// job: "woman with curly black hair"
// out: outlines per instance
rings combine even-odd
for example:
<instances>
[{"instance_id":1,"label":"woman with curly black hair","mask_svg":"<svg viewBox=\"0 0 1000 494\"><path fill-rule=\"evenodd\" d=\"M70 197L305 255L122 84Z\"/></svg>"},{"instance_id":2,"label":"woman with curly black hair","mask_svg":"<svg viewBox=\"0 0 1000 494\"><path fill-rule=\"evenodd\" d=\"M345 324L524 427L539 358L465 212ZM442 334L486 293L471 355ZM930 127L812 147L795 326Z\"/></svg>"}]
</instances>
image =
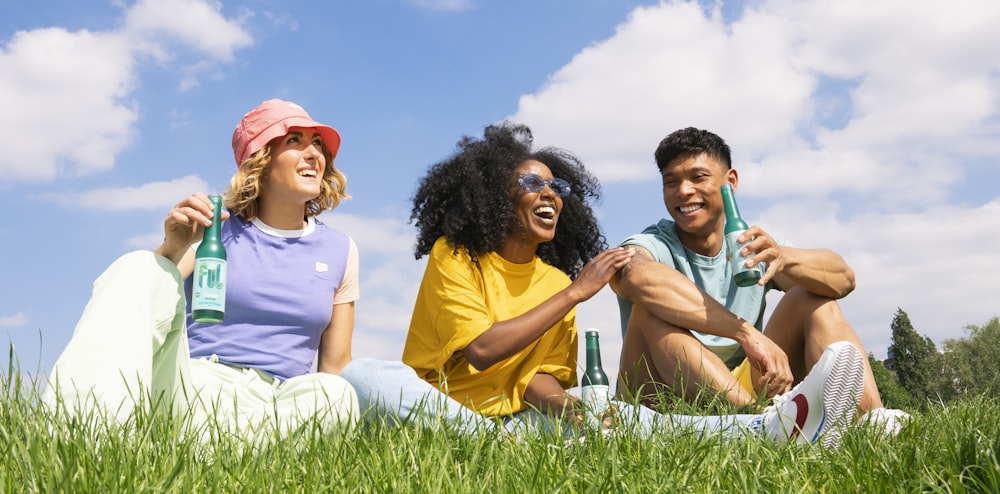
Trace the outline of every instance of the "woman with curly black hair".
<instances>
[{"instance_id":1,"label":"woman with curly black hair","mask_svg":"<svg viewBox=\"0 0 1000 494\"><path fill-rule=\"evenodd\" d=\"M483 139L463 139L456 154L431 168L418 187L411 217L419 228L416 256L430 255L411 321L402 360L432 385L447 387L450 396L475 411L488 416L507 416L533 408L552 415L575 417L580 401L564 391L576 385L577 331L575 321L575 306L595 295L630 258L633 250L618 248L603 251L605 245L587 199L599 197L598 183L571 154L552 147L533 152L530 130L524 126L507 124L487 127Z\"/></svg>"},{"instance_id":2,"label":"woman with curly black hair","mask_svg":"<svg viewBox=\"0 0 1000 494\"><path fill-rule=\"evenodd\" d=\"M357 358L344 369L343 376L355 386L363 407L373 407L382 415L415 418L426 423L428 418L460 423L468 428L493 427L481 417L507 417L506 424L517 424L517 415L530 410L579 421L580 399L565 391L576 386L577 332L575 322L575 306L595 295L632 256L631 249L607 249L588 201L599 197L599 185L574 155L554 147L533 151L531 131L524 125L504 124L486 127L483 139L463 137L454 155L432 166L418 185L411 217L418 229L415 257L429 257L412 318L402 364Z\"/></svg>"}]
</instances>

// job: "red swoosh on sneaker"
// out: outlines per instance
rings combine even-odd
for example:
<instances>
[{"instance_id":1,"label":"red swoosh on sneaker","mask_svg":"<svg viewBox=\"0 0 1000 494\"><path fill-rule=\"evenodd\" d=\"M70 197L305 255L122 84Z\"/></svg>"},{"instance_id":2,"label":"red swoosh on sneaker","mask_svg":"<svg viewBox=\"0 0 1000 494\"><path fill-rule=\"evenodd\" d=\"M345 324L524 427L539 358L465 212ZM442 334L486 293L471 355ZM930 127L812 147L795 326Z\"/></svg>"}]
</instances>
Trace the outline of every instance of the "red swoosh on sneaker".
<instances>
[{"instance_id":1,"label":"red swoosh on sneaker","mask_svg":"<svg viewBox=\"0 0 1000 494\"><path fill-rule=\"evenodd\" d=\"M792 402L796 404L796 413L795 426L789 438L792 439L796 438L804 427L809 411L809 406L807 398L803 394L799 394L792 398Z\"/></svg>"}]
</instances>

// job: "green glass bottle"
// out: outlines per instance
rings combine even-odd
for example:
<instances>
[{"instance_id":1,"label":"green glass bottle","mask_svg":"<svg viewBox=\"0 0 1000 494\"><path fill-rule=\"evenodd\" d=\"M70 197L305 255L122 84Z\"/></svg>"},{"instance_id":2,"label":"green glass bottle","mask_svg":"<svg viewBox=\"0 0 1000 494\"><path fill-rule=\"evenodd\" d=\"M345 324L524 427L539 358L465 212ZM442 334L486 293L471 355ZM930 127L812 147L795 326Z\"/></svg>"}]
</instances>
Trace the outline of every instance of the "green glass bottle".
<instances>
[{"instance_id":1,"label":"green glass bottle","mask_svg":"<svg viewBox=\"0 0 1000 494\"><path fill-rule=\"evenodd\" d=\"M601 420L600 418L609 405L610 397L610 390L609 381L602 364L599 343L599 330L595 328L589 328L585 331L586 347L586 368L582 380L581 395L583 403L585 416L590 424L596 427Z\"/></svg>"},{"instance_id":2,"label":"green glass bottle","mask_svg":"<svg viewBox=\"0 0 1000 494\"><path fill-rule=\"evenodd\" d=\"M741 218L734 196L734 192L731 184L726 183L721 188L726 217L724 233L727 252L726 256L731 266L734 280L739 287L745 287L755 285L762 276L761 264L758 264L751 268L746 266L747 257L741 253L742 246L737 239L748 227L747 223Z\"/></svg>"},{"instance_id":3,"label":"green glass bottle","mask_svg":"<svg viewBox=\"0 0 1000 494\"><path fill-rule=\"evenodd\" d=\"M192 283L192 317L196 322L205 323L220 323L223 319L225 311L226 268L227 258L226 251L221 240L221 229L222 198L218 195L210 195L209 198L214 207L212 224L205 229L203 240L197 248Z\"/></svg>"}]
</instances>

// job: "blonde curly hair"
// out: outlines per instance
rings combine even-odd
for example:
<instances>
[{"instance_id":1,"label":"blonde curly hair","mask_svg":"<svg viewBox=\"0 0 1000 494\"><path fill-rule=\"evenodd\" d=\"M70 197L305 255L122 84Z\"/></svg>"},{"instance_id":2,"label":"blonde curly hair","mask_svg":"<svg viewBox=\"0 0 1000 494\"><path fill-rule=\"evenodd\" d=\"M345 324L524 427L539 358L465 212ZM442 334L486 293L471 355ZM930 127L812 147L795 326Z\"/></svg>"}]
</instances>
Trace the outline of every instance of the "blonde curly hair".
<instances>
[{"instance_id":1,"label":"blonde curly hair","mask_svg":"<svg viewBox=\"0 0 1000 494\"><path fill-rule=\"evenodd\" d=\"M273 143L284 137L284 135L272 141L254 153L241 164L223 195L224 206L233 214L238 215L249 221L255 219L259 213L259 199L262 189L262 180L266 178L271 160L271 151ZM342 200L350 199L350 195L346 192L346 176L333 165L333 155L324 143L322 152L326 159L326 165L321 183L320 194L306 203L306 217L316 216L324 211L336 208Z\"/></svg>"}]
</instances>

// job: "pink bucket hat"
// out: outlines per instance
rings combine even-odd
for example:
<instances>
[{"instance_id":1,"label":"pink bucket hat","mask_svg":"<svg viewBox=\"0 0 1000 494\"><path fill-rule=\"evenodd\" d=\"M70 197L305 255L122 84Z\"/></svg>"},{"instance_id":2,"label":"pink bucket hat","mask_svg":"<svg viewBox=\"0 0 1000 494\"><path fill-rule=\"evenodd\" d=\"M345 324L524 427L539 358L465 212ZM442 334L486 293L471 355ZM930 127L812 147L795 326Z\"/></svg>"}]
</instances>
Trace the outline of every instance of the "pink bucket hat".
<instances>
[{"instance_id":1,"label":"pink bucket hat","mask_svg":"<svg viewBox=\"0 0 1000 494\"><path fill-rule=\"evenodd\" d=\"M271 99L264 102L246 114L235 128L232 139L232 144L235 158L238 166L273 139L286 135L291 127L315 128L321 136L325 146L331 153L335 157L339 149L341 139L339 133L332 127L314 121L302 107L294 103L278 99Z\"/></svg>"}]
</instances>

